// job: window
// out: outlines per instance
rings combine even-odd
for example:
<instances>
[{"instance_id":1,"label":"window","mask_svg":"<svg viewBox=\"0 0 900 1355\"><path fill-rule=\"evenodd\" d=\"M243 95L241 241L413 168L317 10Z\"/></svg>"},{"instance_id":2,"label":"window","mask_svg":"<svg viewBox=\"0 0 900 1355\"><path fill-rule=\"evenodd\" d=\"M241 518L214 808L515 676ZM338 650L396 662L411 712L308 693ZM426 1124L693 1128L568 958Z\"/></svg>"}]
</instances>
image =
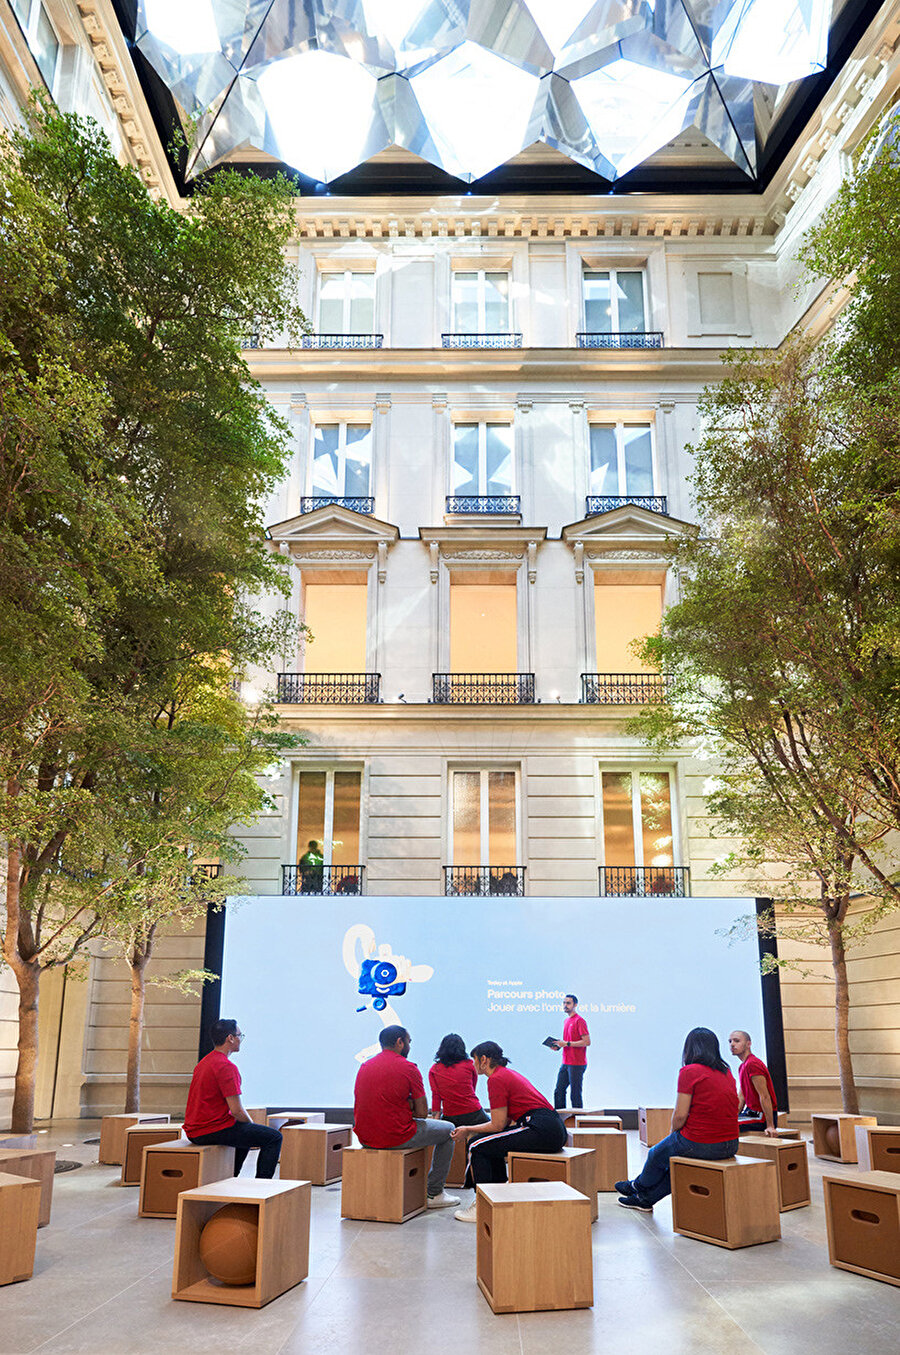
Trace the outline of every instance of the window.
<instances>
[{"instance_id":1,"label":"window","mask_svg":"<svg viewBox=\"0 0 900 1355\"><path fill-rule=\"evenodd\" d=\"M54 78L61 45L49 16L40 0L12 0L14 10L48 89L53 90Z\"/></svg>"},{"instance_id":2,"label":"window","mask_svg":"<svg viewBox=\"0 0 900 1355\"><path fill-rule=\"evenodd\" d=\"M604 859L607 867L672 867L674 863L674 849L670 775L668 771L648 770L602 771L602 799Z\"/></svg>"},{"instance_id":3,"label":"window","mask_svg":"<svg viewBox=\"0 0 900 1355\"><path fill-rule=\"evenodd\" d=\"M319 291L319 319L318 328L320 333L371 335L374 330L375 277L373 272L353 272L349 270L340 272L326 272L321 275Z\"/></svg>"},{"instance_id":4,"label":"window","mask_svg":"<svg viewBox=\"0 0 900 1355\"><path fill-rule=\"evenodd\" d=\"M370 490L372 432L370 424L315 424L314 434L311 483L311 495L333 497L368 497Z\"/></svg>"},{"instance_id":5,"label":"window","mask_svg":"<svg viewBox=\"0 0 900 1355\"><path fill-rule=\"evenodd\" d=\"M455 673L515 673L518 667L517 650L517 592L514 575L510 575L509 583L479 583L480 575L474 574L450 580L450 672Z\"/></svg>"},{"instance_id":6,"label":"window","mask_svg":"<svg viewBox=\"0 0 900 1355\"><path fill-rule=\"evenodd\" d=\"M509 299L509 273L498 271L474 270L454 272L452 281L453 329L457 334L486 333L507 333L510 328Z\"/></svg>"},{"instance_id":7,"label":"window","mask_svg":"<svg viewBox=\"0 0 900 1355\"><path fill-rule=\"evenodd\" d=\"M644 276L643 271L608 270L604 271L584 270L584 296L585 330L590 333L641 333L646 331L645 313Z\"/></svg>"},{"instance_id":8,"label":"window","mask_svg":"<svg viewBox=\"0 0 900 1355\"><path fill-rule=\"evenodd\" d=\"M453 460L451 494L457 496L510 496L513 492L513 430L511 424L489 423L455 423L453 430Z\"/></svg>"},{"instance_id":9,"label":"window","mask_svg":"<svg viewBox=\"0 0 900 1355\"><path fill-rule=\"evenodd\" d=\"M306 642L304 657L305 674L340 673L362 673L366 668L367 587L365 582L355 580L338 583L306 582L304 590L304 620L312 632L313 639Z\"/></svg>"},{"instance_id":10,"label":"window","mask_svg":"<svg viewBox=\"0 0 900 1355\"><path fill-rule=\"evenodd\" d=\"M517 812L516 773L510 770L453 771L451 775L451 822L452 826L451 859L454 866L514 866L517 862Z\"/></svg>"},{"instance_id":11,"label":"window","mask_svg":"<svg viewBox=\"0 0 900 1355\"><path fill-rule=\"evenodd\" d=\"M297 860L307 851L308 843L314 841L320 845L325 865L360 865L361 775L360 771L301 771L299 778L297 833Z\"/></svg>"},{"instance_id":12,"label":"window","mask_svg":"<svg viewBox=\"0 0 900 1355\"><path fill-rule=\"evenodd\" d=\"M657 633L662 612L662 593L659 584L608 584L598 574L595 578L596 663L598 672L613 673L639 673L648 669L631 650L633 640Z\"/></svg>"},{"instance_id":13,"label":"window","mask_svg":"<svg viewBox=\"0 0 900 1355\"><path fill-rule=\"evenodd\" d=\"M651 429L647 424L597 424L590 425L590 464L589 493L593 496L645 496L654 494L653 455Z\"/></svg>"}]
</instances>

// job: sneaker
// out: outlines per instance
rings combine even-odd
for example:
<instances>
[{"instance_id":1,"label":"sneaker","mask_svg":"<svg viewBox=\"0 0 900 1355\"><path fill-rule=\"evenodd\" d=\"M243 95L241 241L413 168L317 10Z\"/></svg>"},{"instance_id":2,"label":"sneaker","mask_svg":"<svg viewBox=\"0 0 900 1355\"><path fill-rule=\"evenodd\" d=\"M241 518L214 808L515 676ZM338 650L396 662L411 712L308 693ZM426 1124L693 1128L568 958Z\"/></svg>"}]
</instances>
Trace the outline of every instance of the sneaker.
<instances>
[{"instance_id":1,"label":"sneaker","mask_svg":"<svg viewBox=\"0 0 900 1355\"><path fill-rule=\"evenodd\" d=\"M427 1208L432 1209L440 1209L458 1205L460 1201L459 1197L455 1197L442 1191L441 1193L435 1196L427 1198Z\"/></svg>"},{"instance_id":2,"label":"sneaker","mask_svg":"<svg viewBox=\"0 0 900 1355\"><path fill-rule=\"evenodd\" d=\"M614 1189L619 1195L626 1196L631 1196L637 1193L633 1185L630 1180L623 1180L614 1183Z\"/></svg>"},{"instance_id":3,"label":"sneaker","mask_svg":"<svg viewBox=\"0 0 900 1355\"><path fill-rule=\"evenodd\" d=\"M652 1213L653 1208L652 1204L647 1203L635 1194L628 1196L620 1196L617 1202L620 1206L640 1212L648 1213Z\"/></svg>"},{"instance_id":4,"label":"sneaker","mask_svg":"<svg viewBox=\"0 0 900 1355\"><path fill-rule=\"evenodd\" d=\"M473 1224L477 1222L477 1201L473 1200L469 1206L456 1211L454 1217L458 1220Z\"/></svg>"}]
</instances>

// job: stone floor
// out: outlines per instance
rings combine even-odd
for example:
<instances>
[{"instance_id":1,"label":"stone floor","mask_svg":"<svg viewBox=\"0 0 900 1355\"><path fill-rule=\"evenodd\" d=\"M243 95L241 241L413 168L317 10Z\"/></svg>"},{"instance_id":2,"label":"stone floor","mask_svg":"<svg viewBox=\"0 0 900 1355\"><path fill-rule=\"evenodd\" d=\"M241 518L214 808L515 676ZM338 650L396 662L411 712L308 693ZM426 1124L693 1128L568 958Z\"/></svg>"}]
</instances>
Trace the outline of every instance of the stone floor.
<instances>
[{"instance_id":1,"label":"stone floor","mask_svg":"<svg viewBox=\"0 0 900 1355\"><path fill-rule=\"evenodd\" d=\"M174 1222L137 1219L137 1190L118 1186L118 1168L97 1165L96 1121L57 1123L38 1140L86 1166L55 1178L52 1223L39 1231L34 1279L0 1289L0 1355L62 1354L142 1355L162 1349L209 1355L246 1347L261 1355L356 1355L417 1350L433 1355L478 1351L478 1355L542 1355L547 1349L644 1355L845 1355L896 1355L900 1345L900 1289L828 1266L821 1181L824 1164L812 1159L812 1207L782 1214L783 1240L734 1252L673 1235L668 1201L646 1217L618 1209L614 1195L603 1195L593 1232L595 1303L590 1311L494 1316L475 1283L475 1228L455 1221L450 1210L420 1216L402 1227L341 1221L339 1186L313 1189L309 1279L259 1312L171 1300ZM630 1133L631 1172L638 1171L643 1151ZM828 1171L850 1170L828 1163Z\"/></svg>"}]
</instances>

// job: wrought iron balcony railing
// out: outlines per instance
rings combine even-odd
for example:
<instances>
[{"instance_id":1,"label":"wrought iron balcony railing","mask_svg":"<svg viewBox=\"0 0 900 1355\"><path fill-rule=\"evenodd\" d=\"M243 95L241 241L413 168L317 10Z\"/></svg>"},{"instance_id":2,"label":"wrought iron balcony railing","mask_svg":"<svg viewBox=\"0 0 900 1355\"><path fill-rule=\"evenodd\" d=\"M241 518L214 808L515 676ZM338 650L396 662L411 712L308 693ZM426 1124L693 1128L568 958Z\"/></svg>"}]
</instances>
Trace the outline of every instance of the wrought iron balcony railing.
<instances>
[{"instance_id":1,"label":"wrought iron balcony railing","mask_svg":"<svg viewBox=\"0 0 900 1355\"><path fill-rule=\"evenodd\" d=\"M472 674L433 674L433 691L432 700L434 704L533 704L535 700L535 677L533 673L476 673Z\"/></svg>"},{"instance_id":2,"label":"wrought iron balcony railing","mask_svg":"<svg viewBox=\"0 0 900 1355\"><path fill-rule=\"evenodd\" d=\"M482 333L441 333L442 348L449 349L513 349L522 347L522 334L515 332L486 332Z\"/></svg>"},{"instance_id":3,"label":"wrought iron balcony railing","mask_svg":"<svg viewBox=\"0 0 900 1355\"><path fill-rule=\"evenodd\" d=\"M517 515L521 513L520 496L476 495L447 496L445 510L447 514Z\"/></svg>"},{"instance_id":4,"label":"wrought iron balcony railing","mask_svg":"<svg viewBox=\"0 0 900 1355\"><path fill-rule=\"evenodd\" d=\"M301 348L306 349L336 349L340 350L359 349L380 349L383 344L383 334L352 334L314 333L305 335L301 338Z\"/></svg>"},{"instance_id":5,"label":"wrought iron balcony railing","mask_svg":"<svg viewBox=\"0 0 900 1355\"><path fill-rule=\"evenodd\" d=\"M626 706L662 704L671 691L672 679L670 674L644 673L582 673L581 678L582 693L581 703Z\"/></svg>"},{"instance_id":6,"label":"wrought iron balcony railing","mask_svg":"<svg viewBox=\"0 0 900 1355\"><path fill-rule=\"evenodd\" d=\"M444 894L450 896L524 896L525 866L444 866L445 881Z\"/></svg>"},{"instance_id":7,"label":"wrought iron balcony railing","mask_svg":"<svg viewBox=\"0 0 900 1355\"><path fill-rule=\"evenodd\" d=\"M380 702L381 673L345 673L323 674L278 673L276 691L277 701L283 704L321 703L326 704L376 704Z\"/></svg>"},{"instance_id":8,"label":"wrought iron balcony railing","mask_svg":"<svg viewBox=\"0 0 900 1355\"><path fill-rule=\"evenodd\" d=\"M584 349L658 349L663 347L663 335L661 331L642 331L640 332L577 332L576 337L577 347Z\"/></svg>"},{"instance_id":9,"label":"wrought iron balcony railing","mask_svg":"<svg viewBox=\"0 0 900 1355\"><path fill-rule=\"evenodd\" d=\"M358 496L325 496L315 495L301 497L299 511L301 515L313 512L320 508L330 505L336 505L361 514L370 515L374 513L374 497Z\"/></svg>"},{"instance_id":10,"label":"wrought iron balcony railing","mask_svg":"<svg viewBox=\"0 0 900 1355\"><path fill-rule=\"evenodd\" d=\"M599 867L599 895L607 897L690 897L690 869L682 866L616 867Z\"/></svg>"},{"instance_id":11,"label":"wrought iron balcony railing","mask_svg":"<svg viewBox=\"0 0 900 1355\"><path fill-rule=\"evenodd\" d=\"M324 865L303 867L299 865L282 865L282 896L313 895L337 896L342 895L359 895L364 893L364 882L365 866L357 864L349 865Z\"/></svg>"},{"instance_id":12,"label":"wrought iron balcony railing","mask_svg":"<svg viewBox=\"0 0 900 1355\"><path fill-rule=\"evenodd\" d=\"M633 505L663 515L667 515L667 496L639 495L629 495L627 496L587 496L585 516L590 517L606 513L627 505Z\"/></svg>"}]
</instances>

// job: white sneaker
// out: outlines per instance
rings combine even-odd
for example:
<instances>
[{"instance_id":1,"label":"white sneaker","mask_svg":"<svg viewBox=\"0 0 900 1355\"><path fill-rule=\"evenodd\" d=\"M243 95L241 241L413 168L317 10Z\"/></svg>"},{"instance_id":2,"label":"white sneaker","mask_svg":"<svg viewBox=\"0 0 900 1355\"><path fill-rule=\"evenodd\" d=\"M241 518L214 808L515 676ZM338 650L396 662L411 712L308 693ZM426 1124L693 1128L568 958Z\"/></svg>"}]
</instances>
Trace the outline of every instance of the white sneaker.
<instances>
[{"instance_id":1,"label":"white sneaker","mask_svg":"<svg viewBox=\"0 0 900 1355\"><path fill-rule=\"evenodd\" d=\"M455 1197L442 1191L439 1195L427 1198L427 1208L432 1209L440 1209L454 1206L460 1203L459 1197Z\"/></svg>"},{"instance_id":2,"label":"white sneaker","mask_svg":"<svg viewBox=\"0 0 900 1355\"><path fill-rule=\"evenodd\" d=\"M469 1206L456 1211L454 1217L458 1220L473 1224L477 1222L477 1200L473 1200Z\"/></svg>"}]
</instances>

